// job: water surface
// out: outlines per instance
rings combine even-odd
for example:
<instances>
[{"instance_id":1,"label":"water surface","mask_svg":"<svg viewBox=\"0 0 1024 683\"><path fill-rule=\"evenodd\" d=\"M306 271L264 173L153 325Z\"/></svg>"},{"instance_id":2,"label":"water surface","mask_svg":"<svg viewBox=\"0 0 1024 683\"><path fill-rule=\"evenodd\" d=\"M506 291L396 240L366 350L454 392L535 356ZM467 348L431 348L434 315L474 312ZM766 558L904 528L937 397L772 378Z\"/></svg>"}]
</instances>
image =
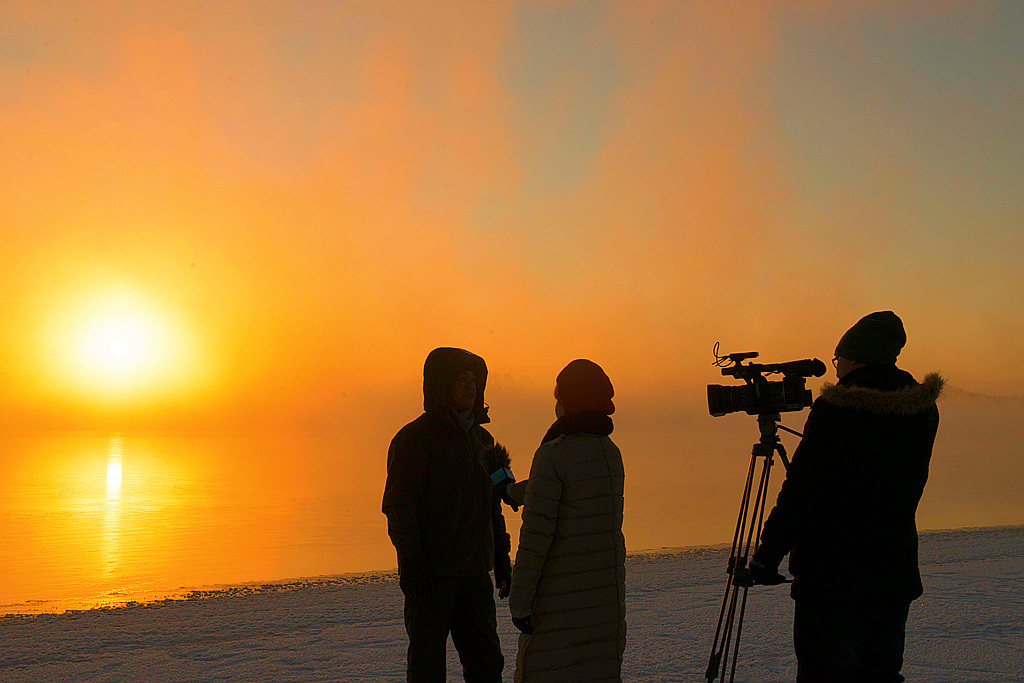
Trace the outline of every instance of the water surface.
<instances>
[{"instance_id":1,"label":"water surface","mask_svg":"<svg viewBox=\"0 0 1024 683\"><path fill-rule=\"evenodd\" d=\"M350 452L338 438L297 435L144 435L115 433L1 437L0 450L0 613L104 604L206 585L271 580L394 568L395 560L379 505L385 471L382 460Z\"/></svg>"}]
</instances>

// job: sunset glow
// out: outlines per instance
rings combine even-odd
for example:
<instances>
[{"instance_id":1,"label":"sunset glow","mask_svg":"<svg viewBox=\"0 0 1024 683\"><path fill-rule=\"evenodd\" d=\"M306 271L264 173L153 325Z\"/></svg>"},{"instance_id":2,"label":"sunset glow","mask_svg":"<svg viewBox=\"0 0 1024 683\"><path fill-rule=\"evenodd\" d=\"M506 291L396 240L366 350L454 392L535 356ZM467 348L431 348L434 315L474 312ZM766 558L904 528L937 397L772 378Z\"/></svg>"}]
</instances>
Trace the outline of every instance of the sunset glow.
<instances>
[{"instance_id":1,"label":"sunset glow","mask_svg":"<svg viewBox=\"0 0 1024 683\"><path fill-rule=\"evenodd\" d=\"M604 367L615 386L615 440L625 457L627 545L636 548L727 542L736 519L728 520L758 427L743 415L709 416L705 386L731 383L711 363L716 342L724 353L757 351L764 363L832 357L838 338L863 315L880 309L898 312L908 333L898 364L918 378L940 371L949 383L929 483L919 512L922 528L1023 523L1024 331L1024 2L722 2L671 0L410 3L386 0L316 3L247 2L0 2L0 244L0 430L8 434L122 434L132 449L91 454L81 500L101 501L120 568L148 522L133 522L149 500L177 500L165 486L170 470L192 496L199 463L217 467L219 486L251 492L258 474L273 478L283 520L305 499L329 500L310 519L348 520L384 551L335 550L315 572L394 568L380 503L390 438L422 411L423 360L435 346L464 347L486 360L490 431L510 451L516 477L527 477L533 452L553 420L553 379L569 360L588 357ZM0 479L43 490L64 485L64 465L49 468L13 447L0 451ZM279 442L254 465L251 446L217 449L222 434L324 439L317 452ZM191 501L165 505L167 530L188 517ZM288 543L283 534L253 521L252 539ZM379 566L349 567L348 557L372 557ZM783 424L799 431L807 413L792 413ZM167 442L151 449L138 434L160 434ZM835 376L808 381L813 393Z\"/></svg>"}]
</instances>

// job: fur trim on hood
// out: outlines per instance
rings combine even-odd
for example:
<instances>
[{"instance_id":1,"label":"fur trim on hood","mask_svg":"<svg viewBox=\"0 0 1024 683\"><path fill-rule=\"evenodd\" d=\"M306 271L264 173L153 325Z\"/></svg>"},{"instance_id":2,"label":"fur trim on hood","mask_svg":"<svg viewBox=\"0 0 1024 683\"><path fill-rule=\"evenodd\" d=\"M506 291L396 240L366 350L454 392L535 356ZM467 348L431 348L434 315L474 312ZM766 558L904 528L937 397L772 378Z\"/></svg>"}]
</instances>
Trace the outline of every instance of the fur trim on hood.
<instances>
[{"instance_id":1,"label":"fur trim on hood","mask_svg":"<svg viewBox=\"0 0 1024 683\"><path fill-rule=\"evenodd\" d=\"M830 405L840 408L879 414L908 415L915 415L926 411L933 407L941 394L944 382L938 373L929 373L921 384L913 384L898 390L891 391L853 386L842 386L830 383L823 385L820 392L820 399Z\"/></svg>"}]
</instances>

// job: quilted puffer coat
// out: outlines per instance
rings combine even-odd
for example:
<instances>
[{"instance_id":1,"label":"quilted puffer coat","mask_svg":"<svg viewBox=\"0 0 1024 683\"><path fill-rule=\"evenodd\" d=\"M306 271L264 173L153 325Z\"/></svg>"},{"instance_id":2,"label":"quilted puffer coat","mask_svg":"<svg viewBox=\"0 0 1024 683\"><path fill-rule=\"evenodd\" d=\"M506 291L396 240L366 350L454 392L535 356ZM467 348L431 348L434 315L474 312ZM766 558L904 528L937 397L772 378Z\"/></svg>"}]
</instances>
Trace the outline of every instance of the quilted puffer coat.
<instances>
[{"instance_id":1,"label":"quilted puffer coat","mask_svg":"<svg viewBox=\"0 0 1024 683\"><path fill-rule=\"evenodd\" d=\"M560 436L541 445L534 457L526 490L523 518L510 595L510 609L513 617L533 616L534 633L520 636L515 681L526 683L549 682L619 682L626 635L625 608L625 544L622 532L624 471L620 451L609 437L581 433Z\"/></svg>"}]
</instances>

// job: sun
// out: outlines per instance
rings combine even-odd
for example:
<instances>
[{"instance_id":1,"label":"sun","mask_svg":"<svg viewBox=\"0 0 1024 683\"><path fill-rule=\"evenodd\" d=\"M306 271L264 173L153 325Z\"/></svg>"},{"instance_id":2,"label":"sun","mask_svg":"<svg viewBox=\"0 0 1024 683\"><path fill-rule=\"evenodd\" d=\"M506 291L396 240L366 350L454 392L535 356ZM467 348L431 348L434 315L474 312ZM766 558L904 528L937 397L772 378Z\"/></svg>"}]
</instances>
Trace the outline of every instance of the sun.
<instances>
[{"instance_id":1,"label":"sun","mask_svg":"<svg viewBox=\"0 0 1024 683\"><path fill-rule=\"evenodd\" d=\"M81 351L84 360L96 369L118 375L126 375L144 371L155 359L155 342L153 328L145 319L130 315L118 315L99 320L85 330L83 335Z\"/></svg>"},{"instance_id":2,"label":"sun","mask_svg":"<svg viewBox=\"0 0 1024 683\"><path fill-rule=\"evenodd\" d=\"M102 305L81 313L72 340L69 368L76 381L89 391L112 396L155 390L174 365L180 335L155 307L143 305L137 302Z\"/></svg>"},{"instance_id":3,"label":"sun","mask_svg":"<svg viewBox=\"0 0 1024 683\"><path fill-rule=\"evenodd\" d=\"M178 315L152 294L124 288L104 291L83 291L66 305L54 319L51 338L54 358L59 361L54 367L67 390L94 405L136 403L140 400L160 400L196 387L196 359L191 336Z\"/></svg>"}]
</instances>

